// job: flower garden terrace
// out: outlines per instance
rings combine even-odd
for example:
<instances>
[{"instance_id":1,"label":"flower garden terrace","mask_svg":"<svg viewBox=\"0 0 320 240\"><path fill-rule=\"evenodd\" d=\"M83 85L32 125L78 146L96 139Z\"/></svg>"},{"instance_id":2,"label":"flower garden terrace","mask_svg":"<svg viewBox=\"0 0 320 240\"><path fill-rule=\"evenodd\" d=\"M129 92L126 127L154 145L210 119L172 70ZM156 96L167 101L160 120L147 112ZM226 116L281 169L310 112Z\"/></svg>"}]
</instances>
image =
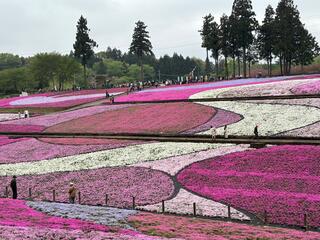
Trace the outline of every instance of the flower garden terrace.
<instances>
[{"instance_id":1,"label":"flower garden terrace","mask_svg":"<svg viewBox=\"0 0 320 240\"><path fill-rule=\"evenodd\" d=\"M252 140L254 125L259 124L259 135L283 139L290 137L304 137L316 139L319 137L319 101L316 97L300 99L245 101L197 102L177 102L158 104L100 104L75 110L17 120L15 115L4 115L0 127L1 132L43 133L42 138L32 138L27 136L20 138L0 137L0 188L3 197L12 176L16 174L18 181L18 195L20 199L27 199L31 196L34 201L53 201L64 202L68 201L68 183L73 181L80 192L80 203L87 205L107 205L122 208L132 208L134 198L135 209L162 212L181 214L194 214L194 205L196 215L225 218L230 217L237 220L288 226L308 227L316 231L319 226L319 175L318 171L319 147L311 145L299 145L267 146L261 149L250 148L248 144L238 145L208 141L200 143L182 142L164 142L135 140L76 137L49 138L45 134L67 133L71 135L76 133L91 134L106 133L119 134L171 134L179 136L188 135L201 138L211 134L210 127L215 126L218 136L223 136L223 126L227 125L229 136L243 136ZM197 99L209 96L214 97L226 94L252 93L254 87L257 92L279 91L283 94L292 93L292 89L301 85L317 83L317 78L309 78L280 81L217 89L206 89L188 97ZM163 221L154 231L162 236L185 237L191 233L183 235L174 234L165 223L176 220L194 230L194 239L201 235L204 240L211 236L196 231L196 226L205 226L209 228L213 222L189 222L176 216L164 216L140 212L136 215L125 218L134 221L133 227L141 233L150 233L150 222L154 220ZM65 216L66 209L70 209L69 205L54 206L48 203L32 202L29 205L43 212ZM1 225L6 233L16 225ZM29 231L30 225L24 225L20 232ZM252 231L252 226L246 226L240 231L247 231ZM226 229L225 225L221 222L218 229ZM239 225L232 225L235 231L239 230ZM100 231L98 227L91 231ZM291 239L300 238L292 235ZM268 237L276 240L276 236ZM60 230L59 234L65 234Z\"/></svg>"}]
</instances>

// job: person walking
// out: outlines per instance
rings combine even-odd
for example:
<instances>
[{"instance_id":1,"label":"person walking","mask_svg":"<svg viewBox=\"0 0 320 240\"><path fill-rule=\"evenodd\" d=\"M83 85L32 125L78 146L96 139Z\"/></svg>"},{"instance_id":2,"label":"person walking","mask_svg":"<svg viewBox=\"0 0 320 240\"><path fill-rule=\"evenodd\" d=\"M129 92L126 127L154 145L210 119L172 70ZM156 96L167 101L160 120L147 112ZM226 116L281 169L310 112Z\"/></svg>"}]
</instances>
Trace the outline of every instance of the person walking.
<instances>
[{"instance_id":1,"label":"person walking","mask_svg":"<svg viewBox=\"0 0 320 240\"><path fill-rule=\"evenodd\" d=\"M211 126L211 130L212 140L216 140L216 136L217 132L216 128L213 126Z\"/></svg>"},{"instance_id":2,"label":"person walking","mask_svg":"<svg viewBox=\"0 0 320 240\"><path fill-rule=\"evenodd\" d=\"M69 191L68 190L69 195L69 203L73 204L75 203L76 193L76 188L75 188L73 183L71 181Z\"/></svg>"},{"instance_id":3,"label":"person walking","mask_svg":"<svg viewBox=\"0 0 320 240\"><path fill-rule=\"evenodd\" d=\"M228 131L227 126L228 125L224 126L224 138L226 138L227 140L228 136Z\"/></svg>"},{"instance_id":4,"label":"person walking","mask_svg":"<svg viewBox=\"0 0 320 240\"><path fill-rule=\"evenodd\" d=\"M12 192L12 197L13 199L17 199L17 187L16 176L14 175L10 183L10 185Z\"/></svg>"},{"instance_id":5,"label":"person walking","mask_svg":"<svg viewBox=\"0 0 320 240\"><path fill-rule=\"evenodd\" d=\"M106 98L109 98L110 95L109 94L107 90L106 90L105 94Z\"/></svg>"},{"instance_id":6,"label":"person walking","mask_svg":"<svg viewBox=\"0 0 320 240\"><path fill-rule=\"evenodd\" d=\"M257 138L259 137L258 129L258 125L256 125L254 129L254 133L256 139Z\"/></svg>"}]
</instances>

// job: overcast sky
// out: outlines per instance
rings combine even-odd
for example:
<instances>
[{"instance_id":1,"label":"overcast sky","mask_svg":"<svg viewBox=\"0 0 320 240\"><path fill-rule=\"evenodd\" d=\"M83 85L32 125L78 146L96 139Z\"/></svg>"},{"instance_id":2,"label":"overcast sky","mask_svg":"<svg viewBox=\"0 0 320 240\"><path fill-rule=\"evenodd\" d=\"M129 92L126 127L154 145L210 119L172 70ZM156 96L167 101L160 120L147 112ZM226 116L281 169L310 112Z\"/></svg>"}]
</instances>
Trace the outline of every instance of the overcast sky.
<instances>
[{"instance_id":1,"label":"overcast sky","mask_svg":"<svg viewBox=\"0 0 320 240\"><path fill-rule=\"evenodd\" d=\"M88 26L91 30L90 35L100 46L96 51L104 50L109 46L119 48L124 51L128 49L136 20L141 20L145 22L148 28L156 56L167 54L180 53L185 56L205 57L205 51L201 47L201 39L198 32L202 24L202 17L211 12L218 20L223 13L230 14L233 0L0 0L0 19L1 25L0 52L8 52L28 56L41 52L52 52L69 53L75 40L76 24L81 14L88 20ZM319 42L320 39L320 0L295 0L301 14L302 20ZM275 8L279 0L253 0L253 6L259 21L263 19L266 6L270 3Z\"/></svg>"}]
</instances>

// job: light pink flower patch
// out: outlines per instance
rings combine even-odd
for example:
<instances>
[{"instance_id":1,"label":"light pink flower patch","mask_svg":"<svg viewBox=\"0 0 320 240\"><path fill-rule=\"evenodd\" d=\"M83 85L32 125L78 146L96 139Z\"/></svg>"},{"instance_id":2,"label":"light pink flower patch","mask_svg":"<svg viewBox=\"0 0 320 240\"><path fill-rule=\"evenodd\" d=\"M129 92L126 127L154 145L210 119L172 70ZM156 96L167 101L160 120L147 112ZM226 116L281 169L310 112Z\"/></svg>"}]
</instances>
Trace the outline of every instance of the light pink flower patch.
<instances>
[{"instance_id":1,"label":"light pink flower patch","mask_svg":"<svg viewBox=\"0 0 320 240\"><path fill-rule=\"evenodd\" d=\"M157 203L167 199L174 193L175 187L171 177L162 172L146 168L130 167L122 167L118 168L104 168L95 170L91 170L72 172L53 173L35 176L20 176L17 178L18 194L18 198L28 198L29 194L28 189L32 187L32 197L37 200L53 200L53 190L56 190L56 201L63 202L68 202L68 191L70 182L74 182L76 187L81 193L81 203L92 205L105 204L105 195L108 194L109 199L108 203L110 206L123 207L132 207L133 196L135 197L136 205L144 205ZM0 189L4 189L10 183L11 177L0 177Z\"/></svg>"},{"instance_id":2,"label":"light pink flower patch","mask_svg":"<svg viewBox=\"0 0 320 240\"><path fill-rule=\"evenodd\" d=\"M72 219L74 220L57 217L53 217L34 210L26 205L25 201L18 200L0 199L0 225L4 226L25 227L35 227L42 228L61 229L78 230L97 231L108 231L108 227L101 225L80 220Z\"/></svg>"},{"instance_id":3,"label":"light pink flower patch","mask_svg":"<svg viewBox=\"0 0 320 240\"><path fill-rule=\"evenodd\" d=\"M132 145L139 144L140 142L132 141L128 141L110 140L112 141L97 144L88 141L87 144L83 144L85 140L80 140L80 142L75 142L75 145L66 145L63 143L71 143L72 140L61 139L62 144L48 143L44 142L34 139L25 139L25 141L20 142L16 142L6 145L0 147L0 163L4 164L24 162L29 162L62 157L77 155L84 153L87 153L105 150ZM46 139L48 141L55 141L54 139L50 140Z\"/></svg>"},{"instance_id":4,"label":"light pink flower patch","mask_svg":"<svg viewBox=\"0 0 320 240\"><path fill-rule=\"evenodd\" d=\"M180 183L186 188L196 193L200 194L213 200L230 204L236 208L243 209L255 214L263 219L265 210L267 213L268 222L293 225L304 225L304 213L308 213L308 224L319 227L320 217L320 173L319 167L320 151L320 147L314 146L279 146L259 150L234 153L192 164L180 173L177 178Z\"/></svg>"},{"instance_id":5,"label":"light pink flower patch","mask_svg":"<svg viewBox=\"0 0 320 240\"><path fill-rule=\"evenodd\" d=\"M15 139L13 138L9 138L6 136L0 136L0 146L6 145L12 143L18 142L26 140L26 138L19 138Z\"/></svg>"},{"instance_id":6,"label":"light pink flower patch","mask_svg":"<svg viewBox=\"0 0 320 240\"><path fill-rule=\"evenodd\" d=\"M92 133L179 133L196 127L205 123L211 119L215 112L214 108L192 103L169 103L165 104L136 105L127 108L104 112L96 115L84 117L60 124L46 129L46 132L54 133L55 132L62 132L75 133L79 132Z\"/></svg>"},{"instance_id":7,"label":"light pink flower patch","mask_svg":"<svg viewBox=\"0 0 320 240\"><path fill-rule=\"evenodd\" d=\"M310 83L304 84L302 84L290 90L294 93L297 94L319 94L320 92L320 81L315 81Z\"/></svg>"}]
</instances>

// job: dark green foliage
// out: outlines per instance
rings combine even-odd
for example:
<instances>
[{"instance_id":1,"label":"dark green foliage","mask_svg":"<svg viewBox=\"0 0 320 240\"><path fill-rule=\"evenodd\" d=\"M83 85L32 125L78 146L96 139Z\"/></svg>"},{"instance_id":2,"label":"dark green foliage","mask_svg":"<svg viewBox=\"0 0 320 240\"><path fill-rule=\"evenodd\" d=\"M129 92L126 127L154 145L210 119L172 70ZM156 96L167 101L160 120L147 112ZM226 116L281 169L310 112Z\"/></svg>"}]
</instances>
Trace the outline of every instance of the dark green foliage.
<instances>
[{"instance_id":1,"label":"dark green foliage","mask_svg":"<svg viewBox=\"0 0 320 240\"><path fill-rule=\"evenodd\" d=\"M257 29L258 23L255 18L255 14L252 8L252 4L251 0L235 0L233 4L232 11L233 20L232 24L234 24L233 29L236 35L235 38L237 42L238 47L241 49L243 57L243 74L245 78L247 75L247 65L246 67L247 59L247 50L254 41L254 37L253 32Z\"/></svg>"},{"instance_id":2,"label":"dark green foliage","mask_svg":"<svg viewBox=\"0 0 320 240\"><path fill-rule=\"evenodd\" d=\"M136 24L132 38L132 41L129 49L129 53L137 56L139 60L139 64L141 68L141 72L140 81L144 81L143 67L142 58L144 56L152 56L154 55L152 51L152 45L149 39L149 32L146 30L147 26L142 21L138 21Z\"/></svg>"},{"instance_id":3,"label":"dark green foliage","mask_svg":"<svg viewBox=\"0 0 320 240\"><path fill-rule=\"evenodd\" d=\"M73 46L74 50L74 56L81 61L82 66L83 64L85 83L86 81L86 66L89 60L94 54L93 48L98 46L97 45L97 44L94 40L90 39L89 34L90 29L87 26L87 21L82 15L77 23L77 27L76 40Z\"/></svg>"},{"instance_id":4,"label":"dark green foliage","mask_svg":"<svg viewBox=\"0 0 320 240\"><path fill-rule=\"evenodd\" d=\"M257 38L258 44L258 48L261 59L265 59L267 61L268 69L268 75L271 76L272 74L272 62L274 50L274 47L276 43L275 18L275 13L271 5L268 5L267 9L266 7L265 17L262 24L259 29L258 40Z\"/></svg>"}]
</instances>

